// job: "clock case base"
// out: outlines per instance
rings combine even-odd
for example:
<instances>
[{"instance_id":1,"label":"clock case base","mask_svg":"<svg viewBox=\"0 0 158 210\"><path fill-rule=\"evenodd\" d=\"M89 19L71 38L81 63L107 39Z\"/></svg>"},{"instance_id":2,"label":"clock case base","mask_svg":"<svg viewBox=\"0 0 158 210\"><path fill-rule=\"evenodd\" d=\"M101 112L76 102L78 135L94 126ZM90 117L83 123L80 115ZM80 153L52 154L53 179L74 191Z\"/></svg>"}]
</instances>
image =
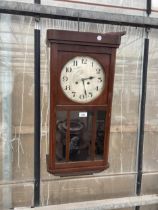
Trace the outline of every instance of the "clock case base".
<instances>
[{"instance_id":1,"label":"clock case base","mask_svg":"<svg viewBox=\"0 0 158 210\"><path fill-rule=\"evenodd\" d=\"M103 165L97 166L96 165L89 167L85 166L64 168L59 169L53 168L54 169L50 168L49 167L49 155L46 156L47 164L47 171L52 174L59 176L63 176L63 177L67 176L71 176L71 175L75 176L76 174L76 176L81 175L92 175L92 174L101 172L109 168L109 163Z\"/></svg>"}]
</instances>

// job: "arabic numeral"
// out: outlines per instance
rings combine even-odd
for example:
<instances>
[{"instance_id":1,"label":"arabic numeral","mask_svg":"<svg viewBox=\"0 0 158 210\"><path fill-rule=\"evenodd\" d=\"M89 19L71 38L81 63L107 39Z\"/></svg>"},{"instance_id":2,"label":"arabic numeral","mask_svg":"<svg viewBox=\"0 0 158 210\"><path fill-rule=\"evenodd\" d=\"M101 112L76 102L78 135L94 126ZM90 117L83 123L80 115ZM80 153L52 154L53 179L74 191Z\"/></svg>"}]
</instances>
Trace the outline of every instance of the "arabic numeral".
<instances>
[{"instance_id":1,"label":"arabic numeral","mask_svg":"<svg viewBox=\"0 0 158 210\"><path fill-rule=\"evenodd\" d=\"M72 72L72 68L70 67L66 67L66 72L70 72L68 73Z\"/></svg>"},{"instance_id":2,"label":"arabic numeral","mask_svg":"<svg viewBox=\"0 0 158 210\"><path fill-rule=\"evenodd\" d=\"M89 92L88 94L92 99L93 95L92 92Z\"/></svg>"},{"instance_id":3,"label":"arabic numeral","mask_svg":"<svg viewBox=\"0 0 158 210\"><path fill-rule=\"evenodd\" d=\"M98 85L96 88L96 91L100 90L99 89Z\"/></svg>"},{"instance_id":4,"label":"arabic numeral","mask_svg":"<svg viewBox=\"0 0 158 210\"><path fill-rule=\"evenodd\" d=\"M101 73L101 69L99 68L97 68L96 71L97 74L100 74Z\"/></svg>"},{"instance_id":5,"label":"arabic numeral","mask_svg":"<svg viewBox=\"0 0 158 210\"><path fill-rule=\"evenodd\" d=\"M87 59L86 58L82 58L82 64L87 64Z\"/></svg>"},{"instance_id":6,"label":"arabic numeral","mask_svg":"<svg viewBox=\"0 0 158 210\"><path fill-rule=\"evenodd\" d=\"M101 82L103 81L102 78L98 78L98 81Z\"/></svg>"},{"instance_id":7,"label":"arabic numeral","mask_svg":"<svg viewBox=\"0 0 158 210\"><path fill-rule=\"evenodd\" d=\"M83 95L82 93L79 97L80 99L84 99L85 97L84 93Z\"/></svg>"},{"instance_id":8,"label":"arabic numeral","mask_svg":"<svg viewBox=\"0 0 158 210\"><path fill-rule=\"evenodd\" d=\"M76 92L72 92L73 96L74 98L76 94Z\"/></svg>"},{"instance_id":9,"label":"arabic numeral","mask_svg":"<svg viewBox=\"0 0 158 210\"><path fill-rule=\"evenodd\" d=\"M63 76L62 78L63 82L64 82L68 81L68 77L67 76Z\"/></svg>"},{"instance_id":10,"label":"arabic numeral","mask_svg":"<svg viewBox=\"0 0 158 210\"><path fill-rule=\"evenodd\" d=\"M66 88L63 90L70 90L70 85L68 85L64 87Z\"/></svg>"},{"instance_id":11,"label":"arabic numeral","mask_svg":"<svg viewBox=\"0 0 158 210\"><path fill-rule=\"evenodd\" d=\"M78 65L78 61L76 60L73 61L73 66L77 66Z\"/></svg>"}]
</instances>

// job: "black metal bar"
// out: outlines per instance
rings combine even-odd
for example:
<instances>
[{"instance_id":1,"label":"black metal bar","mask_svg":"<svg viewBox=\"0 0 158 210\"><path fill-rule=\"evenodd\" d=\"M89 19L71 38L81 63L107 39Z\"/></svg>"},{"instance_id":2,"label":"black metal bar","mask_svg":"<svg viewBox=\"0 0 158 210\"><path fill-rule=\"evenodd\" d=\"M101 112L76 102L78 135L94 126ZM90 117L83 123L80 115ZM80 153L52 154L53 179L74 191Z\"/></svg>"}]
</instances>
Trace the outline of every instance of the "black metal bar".
<instances>
[{"instance_id":1,"label":"black metal bar","mask_svg":"<svg viewBox=\"0 0 158 210\"><path fill-rule=\"evenodd\" d=\"M146 11L147 15L149 16L151 13L151 0L147 0Z\"/></svg>"},{"instance_id":2,"label":"black metal bar","mask_svg":"<svg viewBox=\"0 0 158 210\"><path fill-rule=\"evenodd\" d=\"M78 21L78 17L67 16L54 14L46 14L40 13L42 14L35 12L22 11L10 10L0 9L0 13L9 14L25 16L39 17L42 18L58 19L74 21ZM148 27L158 29L158 25L157 25L142 23L126 22L122 20L117 21L113 21L100 19L96 19L86 18L80 17L80 22L96 23L105 24L121 25L135 27L150 28Z\"/></svg>"},{"instance_id":3,"label":"black metal bar","mask_svg":"<svg viewBox=\"0 0 158 210\"><path fill-rule=\"evenodd\" d=\"M34 206L39 206L40 202L40 127L41 125L40 120L41 122L40 115L40 30L35 29L34 32L34 78L35 90L35 94L34 113Z\"/></svg>"},{"instance_id":4,"label":"black metal bar","mask_svg":"<svg viewBox=\"0 0 158 210\"><path fill-rule=\"evenodd\" d=\"M138 19L133 16L128 15L120 16L115 14L111 14L110 16L106 13L99 12L95 12L95 15L90 11L85 12L83 9L83 11L76 9L66 9L57 7L53 6L48 7L48 6L38 4L34 4L30 6L30 4L26 3L21 3L15 4L12 6L13 2L6 2L6 6L2 0L3 4L1 2L0 9L0 13L12 14L25 16L29 16L42 18L61 19L65 20L78 21L78 17L80 20L80 22L101 23L106 24L106 23L110 24L121 25L137 27L152 28L158 28L158 23L156 18L143 17L139 17ZM95 17L98 15L98 18ZM39 3L39 0L35 0L38 1Z\"/></svg>"},{"instance_id":5,"label":"black metal bar","mask_svg":"<svg viewBox=\"0 0 158 210\"><path fill-rule=\"evenodd\" d=\"M139 196L141 193L142 175L143 159L143 153L144 135L144 130L145 112L146 97L147 81L147 76L148 62L149 44L149 40L147 37L144 42L144 51L143 66L142 83L142 92L140 112L140 128L138 149L138 166L137 170L138 172L137 179L136 194ZM138 206L136 206L136 210L138 210L141 208Z\"/></svg>"},{"instance_id":6,"label":"black metal bar","mask_svg":"<svg viewBox=\"0 0 158 210\"><path fill-rule=\"evenodd\" d=\"M37 4L41 4L41 0L34 0L34 3Z\"/></svg>"}]
</instances>

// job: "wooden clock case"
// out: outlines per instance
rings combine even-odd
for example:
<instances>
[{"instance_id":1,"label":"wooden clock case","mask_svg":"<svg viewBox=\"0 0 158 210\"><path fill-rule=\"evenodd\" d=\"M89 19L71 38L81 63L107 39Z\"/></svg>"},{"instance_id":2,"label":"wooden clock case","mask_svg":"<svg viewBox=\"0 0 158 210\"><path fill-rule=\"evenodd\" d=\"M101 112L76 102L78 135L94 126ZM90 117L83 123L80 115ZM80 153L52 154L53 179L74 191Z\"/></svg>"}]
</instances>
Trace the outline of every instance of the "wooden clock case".
<instances>
[{"instance_id":1,"label":"wooden clock case","mask_svg":"<svg viewBox=\"0 0 158 210\"><path fill-rule=\"evenodd\" d=\"M54 30L47 30L47 42L50 48L50 104L49 147L49 153L47 156L47 169L50 173L63 176L66 175L94 173L95 172L101 171L109 167L108 159L109 141L111 114L112 101L114 77L116 54L116 49L120 46L121 37L125 32L116 32L102 34L81 32ZM60 85L60 74L63 67L68 61L77 56L88 56L95 59L100 63L104 70L105 80L104 90L102 91L101 95L91 102L83 104L72 101L64 95ZM90 141L89 158L84 160L72 161L70 158L70 117L71 113L76 111L82 112L84 111L89 112L93 112L92 119L92 129L93 135ZM57 121L58 123L57 114L56 113L62 111L66 112L67 129L65 135L65 157L64 161L57 161L56 155ZM106 115L105 119L103 153L101 159L95 158L96 142L96 113L100 111L105 111Z\"/></svg>"}]
</instances>

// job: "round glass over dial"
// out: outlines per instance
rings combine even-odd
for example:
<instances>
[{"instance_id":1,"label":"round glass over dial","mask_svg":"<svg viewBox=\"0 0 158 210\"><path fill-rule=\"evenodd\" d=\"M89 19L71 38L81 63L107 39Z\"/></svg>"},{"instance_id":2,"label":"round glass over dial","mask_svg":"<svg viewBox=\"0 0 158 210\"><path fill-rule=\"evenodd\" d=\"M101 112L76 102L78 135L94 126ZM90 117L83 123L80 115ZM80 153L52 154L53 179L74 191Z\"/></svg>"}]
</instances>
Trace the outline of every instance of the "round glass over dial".
<instances>
[{"instance_id":1,"label":"round glass over dial","mask_svg":"<svg viewBox=\"0 0 158 210\"><path fill-rule=\"evenodd\" d=\"M104 71L102 67L98 61L91 57L87 56L77 56L68 61L64 66L61 71L60 79L60 83L62 90L66 96L70 99L75 102L82 103L87 103L92 101L98 97L99 97L103 90L104 89L105 77Z\"/></svg>"}]
</instances>

